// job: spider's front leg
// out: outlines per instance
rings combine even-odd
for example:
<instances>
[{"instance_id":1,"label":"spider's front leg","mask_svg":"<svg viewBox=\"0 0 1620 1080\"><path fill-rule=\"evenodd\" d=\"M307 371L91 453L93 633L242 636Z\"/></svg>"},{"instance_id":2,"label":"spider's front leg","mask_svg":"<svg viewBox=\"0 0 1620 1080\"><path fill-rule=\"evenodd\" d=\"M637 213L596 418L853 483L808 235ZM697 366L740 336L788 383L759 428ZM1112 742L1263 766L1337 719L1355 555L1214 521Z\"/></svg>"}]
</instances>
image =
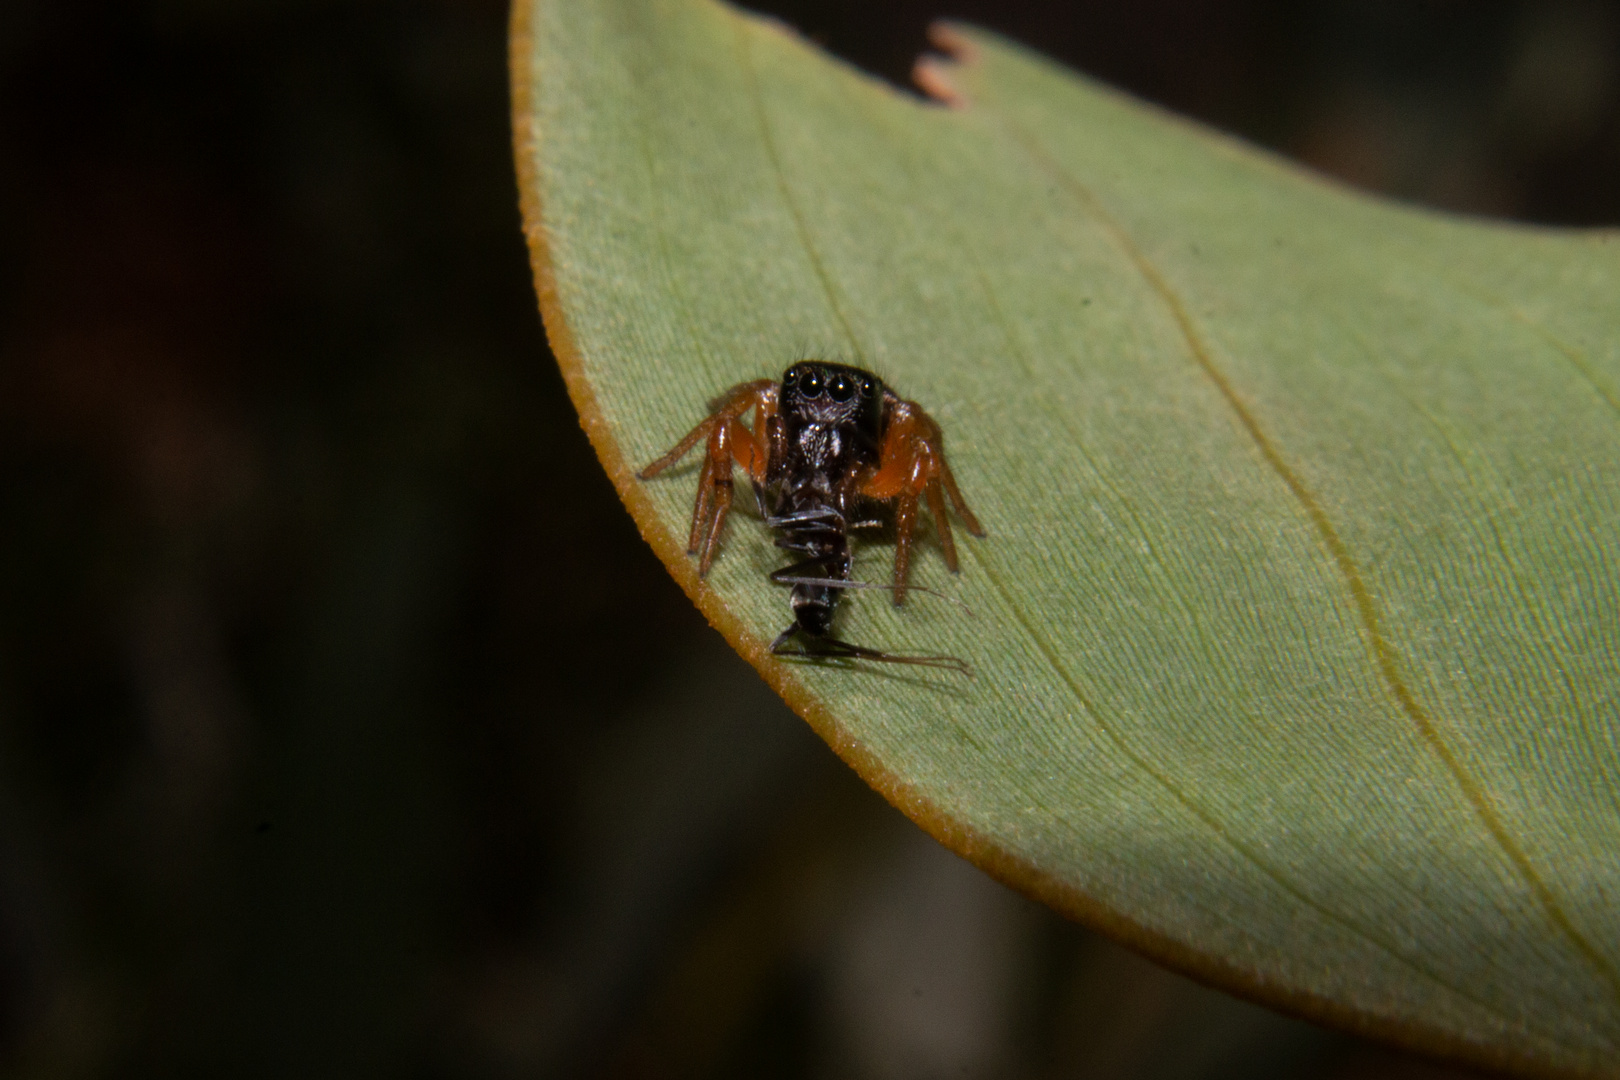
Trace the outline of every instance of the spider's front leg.
<instances>
[{"instance_id":1,"label":"spider's front leg","mask_svg":"<svg viewBox=\"0 0 1620 1080\"><path fill-rule=\"evenodd\" d=\"M879 465L858 487L861 494L875 499L896 500L895 519L897 539L894 574L893 603L898 606L904 603L913 537L920 497L927 499L948 570L958 573L959 563L945 504L945 494L970 533L981 538L987 533L970 510L958 488L944 456L942 433L937 423L917 404L888 394L886 424L883 435Z\"/></svg>"},{"instance_id":2,"label":"spider's front leg","mask_svg":"<svg viewBox=\"0 0 1620 1080\"><path fill-rule=\"evenodd\" d=\"M699 557L699 577L707 575L718 548L718 542L733 499L733 463L742 467L756 485L764 484L768 472L771 444L770 432L778 409L778 385L774 380L764 379L733 386L713 404L711 413L669 451L636 474L643 480L651 479L681 459L701 441L707 439L707 450L698 485L687 552ZM751 410L755 411L755 427L751 431L742 418Z\"/></svg>"}]
</instances>

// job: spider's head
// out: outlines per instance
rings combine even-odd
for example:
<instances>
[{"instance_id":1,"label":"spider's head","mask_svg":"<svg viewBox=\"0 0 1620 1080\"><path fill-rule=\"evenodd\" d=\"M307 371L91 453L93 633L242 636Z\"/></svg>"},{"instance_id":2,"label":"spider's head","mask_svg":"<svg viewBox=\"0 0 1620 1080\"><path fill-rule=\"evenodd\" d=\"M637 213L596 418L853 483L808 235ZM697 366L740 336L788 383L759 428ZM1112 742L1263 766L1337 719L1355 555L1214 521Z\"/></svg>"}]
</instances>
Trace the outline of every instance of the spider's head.
<instances>
[{"instance_id":1,"label":"spider's head","mask_svg":"<svg viewBox=\"0 0 1620 1080\"><path fill-rule=\"evenodd\" d=\"M780 409L785 416L798 423L819 425L854 426L876 440L881 428L883 385L875 375L857 368L820 361L809 360L796 363L783 374L780 391Z\"/></svg>"}]
</instances>

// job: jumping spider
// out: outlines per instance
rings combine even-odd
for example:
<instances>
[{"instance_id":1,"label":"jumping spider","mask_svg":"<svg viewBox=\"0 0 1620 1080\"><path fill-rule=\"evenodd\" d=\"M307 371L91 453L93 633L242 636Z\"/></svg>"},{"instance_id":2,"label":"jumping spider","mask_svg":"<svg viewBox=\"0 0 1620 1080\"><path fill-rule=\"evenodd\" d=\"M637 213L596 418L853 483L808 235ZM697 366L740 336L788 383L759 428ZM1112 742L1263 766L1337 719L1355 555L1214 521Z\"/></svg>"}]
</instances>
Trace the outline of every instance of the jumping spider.
<instances>
[{"instance_id":1,"label":"jumping spider","mask_svg":"<svg viewBox=\"0 0 1620 1080\"><path fill-rule=\"evenodd\" d=\"M707 451L699 480L687 552L698 557L700 576L706 575L716 555L721 533L732 503L734 464L749 476L767 525L780 533L775 545L805 557L770 574L774 582L790 585L793 622L770 646L776 655L877 660L967 670L967 664L955 657L898 655L856 645L831 636L834 609L843 591L858 588L891 588L896 607L904 603L920 499L927 499L947 567L954 573L960 568L944 499L947 495L962 523L976 537L986 533L964 501L945 459L940 428L917 403L900 398L869 371L808 359L790 366L779 381L763 379L736 385L711 404L711 413L668 452L637 474L645 481L659 475L706 439ZM856 516L863 502L892 503L896 543L893 585L876 586L852 580L849 530L882 524ZM743 420L753 410L752 430Z\"/></svg>"}]
</instances>

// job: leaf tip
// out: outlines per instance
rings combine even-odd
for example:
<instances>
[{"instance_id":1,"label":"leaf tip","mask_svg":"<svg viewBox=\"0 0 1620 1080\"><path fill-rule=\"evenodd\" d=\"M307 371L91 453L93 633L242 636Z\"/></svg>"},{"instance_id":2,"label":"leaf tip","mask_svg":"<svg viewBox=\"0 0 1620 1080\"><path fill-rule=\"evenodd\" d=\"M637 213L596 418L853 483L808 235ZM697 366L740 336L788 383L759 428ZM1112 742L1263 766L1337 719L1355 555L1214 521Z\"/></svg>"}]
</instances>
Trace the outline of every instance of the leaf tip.
<instances>
[{"instance_id":1,"label":"leaf tip","mask_svg":"<svg viewBox=\"0 0 1620 1080\"><path fill-rule=\"evenodd\" d=\"M951 108L966 108L970 103L966 95L952 78L955 68L978 62L979 54L977 46L948 21L936 21L928 28L928 39L940 54L926 54L918 58L912 72L913 81L930 97Z\"/></svg>"}]
</instances>

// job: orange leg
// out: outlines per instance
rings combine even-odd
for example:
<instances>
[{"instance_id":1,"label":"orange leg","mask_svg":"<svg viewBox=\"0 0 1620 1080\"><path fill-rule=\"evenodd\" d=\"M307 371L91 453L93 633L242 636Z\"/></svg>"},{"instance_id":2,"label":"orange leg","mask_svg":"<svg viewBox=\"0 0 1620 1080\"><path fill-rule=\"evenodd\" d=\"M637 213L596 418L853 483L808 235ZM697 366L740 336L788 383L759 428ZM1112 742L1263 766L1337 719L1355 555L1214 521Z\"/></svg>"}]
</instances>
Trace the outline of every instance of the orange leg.
<instances>
[{"instance_id":1,"label":"orange leg","mask_svg":"<svg viewBox=\"0 0 1620 1080\"><path fill-rule=\"evenodd\" d=\"M953 573L958 573L960 569L953 535L946 512L945 504L938 480L929 480L925 490L928 505L935 522L938 536L947 568Z\"/></svg>"},{"instance_id":2,"label":"orange leg","mask_svg":"<svg viewBox=\"0 0 1620 1080\"><path fill-rule=\"evenodd\" d=\"M892 594L894 606L903 606L909 574L910 557L916 520L918 512L918 502L915 493L903 490L897 497L895 517L897 539L893 581L894 587Z\"/></svg>"},{"instance_id":3,"label":"orange leg","mask_svg":"<svg viewBox=\"0 0 1620 1080\"><path fill-rule=\"evenodd\" d=\"M732 503L734 464L742 467L755 483L763 483L767 472L770 448L765 434L777 408L777 383L766 378L735 386L716 402L711 413L670 450L638 472L639 479L649 480L679 461L701 441L707 441L706 455L698 482L687 552L699 557L699 576L706 575L718 550L718 543ZM755 430L751 431L741 418L751 410L756 410Z\"/></svg>"},{"instance_id":4,"label":"orange leg","mask_svg":"<svg viewBox=\"0 0 1620 1080\"><path fill-rule=\"evenodd\" d=\"M896 499L896 550L893 597L896 607L904 603L919 497L925 497L934 520L944 559L951 573L959 572L959 561L945 505L946 493L969 532L980 537L986 532L968 508L944 459L941 430L918 404L894 398L888 403L889 413L878 468L859 485L860 494L877 499Z\"/></svg>"},{"instance_id":5,"label":"orange leg","mask_svg":"<svg viewBox=\"0 0 1620 1080\"><path fill-rule=\"evenodd\" d=\"M981 538L987 535L986 531L967 505L955 481L954 476L943 455L942 446L937 457L940 468L940 478L955 510L971 534ZM942 507L935 511L937 518L943 520L944 516Z\"/></svg>"}]
</instances>

